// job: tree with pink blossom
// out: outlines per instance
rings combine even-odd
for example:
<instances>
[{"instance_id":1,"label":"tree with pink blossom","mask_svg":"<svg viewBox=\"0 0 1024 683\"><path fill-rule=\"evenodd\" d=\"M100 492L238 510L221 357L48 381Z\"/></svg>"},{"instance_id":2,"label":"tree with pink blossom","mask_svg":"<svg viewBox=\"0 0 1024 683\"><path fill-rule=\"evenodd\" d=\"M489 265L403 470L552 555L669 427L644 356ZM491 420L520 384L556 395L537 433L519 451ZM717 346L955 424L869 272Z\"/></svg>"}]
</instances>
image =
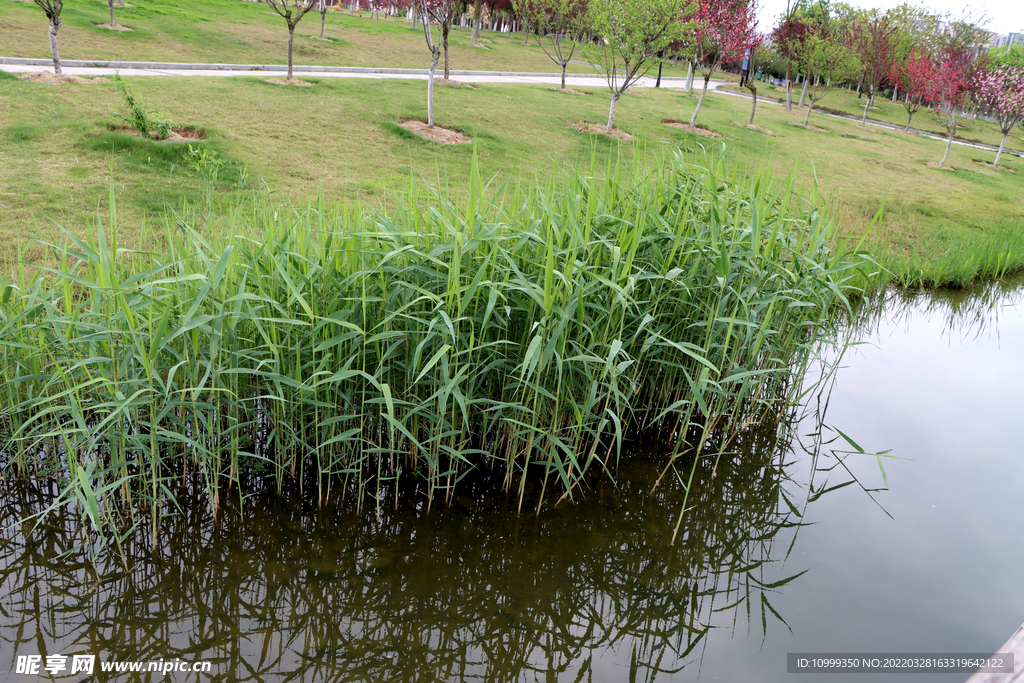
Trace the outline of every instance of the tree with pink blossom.
<instances>
[{"instance_id":1,"label":"tree with pink blossom","mask_svg":"<svg viewBox=\"0 0 1024 683\"><path fill-rule=\"evenodd\" d=\"M741 60L746 52L757 43L756 27L757 21L754 6L747 0L693 0L683 12L683 19L687 22L690 40L698 67L704 78L703 88L690 121L690 126L695 126L712 74L722 66Z\"/></svg>"},{"instance_id":2,"label":"tree with pink blossom","mask_svg":"<svg viewBox=\"0 0 1024 683\"><path fill-rule=\"evenodd\" d=\"M962 46L945 49L939 57L933 71L931 86L927 98L928 104L947 132L947 144L943 158L939 163L940 168L944 166L948 159L950 148L966 106L969 102L976 86L975 74L978 68L978 60L975 52L967 47Z\"/></svg>"},{"instance_id":3,"label":"tree with pink blossom","mask_svg":"<svg viewBox=\"0 0 1024 683\"><path fill-rule=\"evenodd\" d=\"M903 95L903 104L908 114L908 119L903 132L909 132L912 116L926 106L926 100L931 90L935 67L926 53L918 49L910 54L906 60L894 60L890 65L888 71L888 78Z\"/></svg>"},{"instance_id":4,"label":"tree with pink blossom","mask_svg":"<svg viewBox=\"0 0 1024 683\"><path fill-rule=\"evenodd\" d=\"M977 80L977 100L996 120L1002 133L1002 140L993 165L997 167L1005 145L1007 136L1014 126L1024 123L1024 67L1016 67L1004 65L983 74Z\"/></svg>"}]
</instances>

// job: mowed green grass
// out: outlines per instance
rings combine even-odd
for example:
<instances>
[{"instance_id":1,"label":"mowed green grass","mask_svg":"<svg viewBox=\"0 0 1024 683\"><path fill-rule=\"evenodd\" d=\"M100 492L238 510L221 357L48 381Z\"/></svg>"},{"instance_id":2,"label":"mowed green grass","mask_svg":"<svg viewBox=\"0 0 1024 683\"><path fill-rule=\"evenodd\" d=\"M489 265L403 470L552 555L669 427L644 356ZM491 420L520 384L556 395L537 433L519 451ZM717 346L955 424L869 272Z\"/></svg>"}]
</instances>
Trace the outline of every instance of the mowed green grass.
<instances>
[{"instance_id":1,"label":"mowed green grass","mask_svg":"<svg viewBox=\"0 0 1024 683\"><path fill-rule=\"evenodd\" d=\"M963 117L960 121L956 135L957 139L998 146L1002 138L1002 133L994 123L980 118ZM833 111L860 118L863 113L865 98L858 98L855 91L836 89L819 102L822 112ZM907 123L908 113L901 101L893 102L883 94L878 94L875 103L868 111L868 118L904 127ZM938 119L927 107L916 112L911 121L911 128L946 137L947 132ZM1016 126L1006 139L1006 150L1013 150L1024 153L1024 129ZM760 83L757 88L759 97L774 98L784 102L786 88ZM799 101L800 86L794 86L794 109ZM864 130L869 132L875 129L869 122ZM732 86L734 90L747 94L747 90ZM818 106L816 106L812 121L818 116Z\"/></svg>"},{"instance_id":2,"label":"mowed green grass","mask_svg":"<svg viewBox=\"0 0 1024 683\"><path fill-rule=\"evenodd\" d=\"M239 193L272 191L283 203L303 203L320 191L328 200L388 207L411 181L442 186L456 198L464 194L472 151L470 146L445 146L423 140L395 126L400 120L426 117L425 83L409 80L319 79L309 88L281 87L256 78L136 78L127 80L148 106L208 133L207 145L226 161L211 199L199 174L185 165L186 143L155 143L112 130L120 98L112 83L45 85L8 77L0 79L0 113L3 163L0 168L0 236L9 271L16 256L14 245L33 236L51 219L81 234L106 206L110 182L117 193L122 245L138 246L140 235L156 234L156 223L185 202L209 203L212 210L234 203ZM926 166L941 159L944 143L895 131L868 130L832 117L813 115L811 122L827 130L816 132L786 124L801 120L804 113L759 104L756 123L775 134L771 136L731 124L749 117L749 100L723 94L709 94L699 121L723 136L714 140L663 124L664 119L688 120L696 101L680 91L645 89L619 102L616 126L638 138L625 145L604 136L580 133L566 125L577 121L604 122L607 116L608 92L594 87L592 96L568 95L537 85L482 85L477 88L436 88L437 124L460 129L474 138L482 175L498 182L532 181L566 165L588 165L592 155L652 158L661 149L727 146L728 159L749 176L768 166L782 176L794 170L807 191L816 183L846 234L857 236L906 282L962 282L988 270L998 255L1014 267L1024 262L1024 163L1017 157L1003 157L1009 171L997 171L972 161L990 154L954 145L947 171ZM884 218L875 226L872 219L884 206Z\"/></svg>"},{"instance_id":3,"label":"mowed green grass","mask_svg":"<svg viewBox=\"0 0 1024 683\"><path fill-rule=\"evenodd\" d=\"M285 22L264 3L231 0L143 0L131 7L114 7L118 23L133 30L113 31L97 26L109 22L109 8L104 0L65 3L58 39L62 59L286 64L287 32ZM328 12L324 40L319 40L321 15L313 10L302 19L296 30L294 57L295 64L401 68L429 68L430 57L421 29L413 29L403 16L375 20L367 13L353 17L344 12ZM450 36L450 68L460 70L555 72L560 70L532 39L524 46L525 35L482 30L481 47L469 47L470 30L454 28ZM51 58L45 15L31 2L0 0L0 55L11 57ZM593 73L593 69L581 58L569 64L570 73ZM665 73L680 76L686 72L668 64Z\"/></svg>"}]
</instances>

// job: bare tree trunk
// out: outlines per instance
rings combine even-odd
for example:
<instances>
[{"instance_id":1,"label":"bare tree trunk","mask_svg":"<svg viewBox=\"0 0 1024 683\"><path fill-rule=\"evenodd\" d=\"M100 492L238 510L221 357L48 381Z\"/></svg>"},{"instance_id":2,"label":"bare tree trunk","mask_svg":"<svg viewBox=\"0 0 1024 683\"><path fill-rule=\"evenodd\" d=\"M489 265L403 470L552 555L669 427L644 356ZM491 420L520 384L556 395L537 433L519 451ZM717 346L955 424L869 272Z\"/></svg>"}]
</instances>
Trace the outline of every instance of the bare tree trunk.
<instances>
[{"instance_id":1,"label":"bare tree trunk","mask_svg":"<svg viewBox=\"0 0 1024 683\"><path fill-rule=\"evenodd\" d=\"M755 116L757 99L757 93L756 88L750 88L752 95L752 105L750 117L747 125L753 125L754 120Z\"/></svg>"},{"instance_id":2,"label":"bare tree trunk","mask_svg":"<svg viewBox=\"0 0 1024 683\"><path fill-rule=\"evenodd\" d=\"M952 141L954 133L951 129L947 141L947 146L943 157L939 164L940 167L943 167L947 162Z\"/></svg>"},{"instance_id":3,"label":"bare tree trunk","mask_svg":"<svg viewBox=\"0 0 1024 683\"><path fill-rule=\"evenodd\" d=\"M110 13L110 24L112 28L117 25L115 20L114 7L114 0L108 0L108 4Z\"/></svg>"},{"instance_id":4,"label":"bare tree trunk","mask_svg":"<svg viewBox=\"0 0 1024 683\"><path fill-rule=\"evenodd\" d=\"M785 111L789 112L792 111L792 90L791 67L787 65L786 80L786 100Z\"/></svg>"},{"instance_id":5,"label":"bare tree trunk","mask_svg":"<svg viewBox=\"0 0 1024 683\"><path fill-rule=\"evenodd\" d=\"M442 22L441 28L444 57L444 77L447 81L449 78L449 51L448 46L449 24L447 20Z\"/></svg>"},{"instance_id":6,"label":"bare tree trunk","mask_svg":"<svg viewBox=\"0 0 1024 683\"><path fill-rule=\"evenodd\" d=\"M808 106L807 110L803 124L806 127L808 124L810 114L813 109L813 102Z\"/></svg>"},{"instance_id":7,"label":"bare tree trunk","mask_svg":"<svg viewBox=\"0 0 1024 683\"><path fill-rule=\"evenodd\" d=\"M480 35L480 26L482 10L482 0L475 0L474 9L473 28L471 38L470 45L477 45Z\"/></svg>"},{"instance_id":8,"label":"bare tree trunk","mask_svg":"<svg viewBox=\"0 0 1024 683\"><path fill-rule=\"evenodd\" d=\"M295 24L289 24L288 50L287 71L287 80L291 80L293 77L293 49Z\"/></svg>"},{"instance_id":9,"label":"bare tree trunk","mask_svg":"<svg viewBox=\"0 0 1024 683\"><path fill-rule=\"evenodd\" d=\"M694 65L693 61L688 61L687 88L688 94L692 95L693 93L694 69Z\"/></svg>"},{"instance_id":10,"label":"bare tree trunk","mask_svg":"<svg viewBox=\"0 0 1024 683\"><path fill-rule=\"evenodd\" d=\"M905 127L904 132L909 132L911 122L913 114L913 112L910 112L909 114L907 123Z\"/></svg>"},{"instance_id":11,"label":"bare tree trunk","mask_svg":"<svg viewBox=\"0 0 1024 683\"><path fill-rule=\"evenodd\" d=\"M809 79L805 77L804 80L800 100L798 106L800 107L804 107L806 103L806 99L810 81Z\"/></svg>"},{"instance_id":12,"label":"bare tree trunk","mask_svg":"<svg viewBox=\"0 0 1024 683\"><path fill-rule=\"evenodd\" d=\"M51 20L48 31L50 41L52 57L54 64L54 73L58 75L62 73L60 64L60 60L57 39L57 32L60 26L59 18L55 22Z\"/></svg>"},{"instance_id":13,"label":"bare tree trunk","mask_svg":"<svg viewBox=\"0 0 1024 683\"><path fill-rule=\"evenodd\" d=\"M710 78L710 73L713 73L714 69L710 70L709 75L705 76L704 81L703 88L699 99L695 109L691 117L690 124L691 127L695 127L698 115L706 95Z\"/></svg>"},{"instance_id":14,"label":"bare tree trunk","mask_svg":"<svg viewBox=\"0 0 1024 683\"><path fill-rule=\"evenodd\" d=\"M566 89L566 76L568 60L562 63L561 87L562 91Z\"/></svg>"},{"instance_id":15,"label":"bare tree trunk","mask_svg":"<svg viewBox=\"0 0 1024 683\"><path fill-rule=\"evenodd\" d=\"M894 86L892 98L892 103L895 103L897 100L898 89L898 85Z\"/></svg>"},{"instance_id":16,"label":"bare tree trunk","mask_svg":"<svg viewBox=\"0 0 1024 683\"><path fill-rule=\"evenodd\" d=\"M321 11L321 26L320 39L323 40L324 38L325 23L326 11Z\"/></svg>"},{"instance_id":17,"label":"bare tree trunk","mask_svg":"<svg viewBox=\"0 0 1024 683\"><path fill-rule=\"evenodd\" d=\"M434 129L434 113L433 100L434 82L436 69L440 56L440 49L436 47L432 49L432 59L429 71L428 82L428 127Z\"/></svg>"},{"instance_id":18,"label":"bare tree trunk","mask_svg":"<svg viewBox=\"0 0 1024 683\"><path fill-rule=\"evenodd\" d=\"M993 166L998 166L1001 155L1004 149L1006 139L1008 135L1008 131L1004 132L1001 143L994 162Z\"/></svg>"},{"instance_id":19,"label":"bare tree trunk","mask_svg":"<svg viewBox=\"0 0 1024 683\"><path fill-rule=\"evenodd\" d=\"M610 110L606 130L607 135L612 135L615 113L617 102L621 94L620 92L614 92L611 97Z\"/></svg>"},{"instance_id":20,"label":"bare tree trunk","mask_svg":"<svg viewBox=\"0 0 1024 683\"><path fill-rule=\"evenodd\" d=\"M866 127L866 120L868 109L870 105L870 97L864 106L862 117L861 126L862 128Z\"/></svg>"},{"instance_id":21,"label":"bare tree trunk","mask_svg":"<svg viewBox=\"0 0 1024 683\"><path fill-rule=\"evenodd\" d=\"M357 0L352 0L350 3L349 12L350 16L355 14L355 7Z\"/></svg>"}]
</instances>

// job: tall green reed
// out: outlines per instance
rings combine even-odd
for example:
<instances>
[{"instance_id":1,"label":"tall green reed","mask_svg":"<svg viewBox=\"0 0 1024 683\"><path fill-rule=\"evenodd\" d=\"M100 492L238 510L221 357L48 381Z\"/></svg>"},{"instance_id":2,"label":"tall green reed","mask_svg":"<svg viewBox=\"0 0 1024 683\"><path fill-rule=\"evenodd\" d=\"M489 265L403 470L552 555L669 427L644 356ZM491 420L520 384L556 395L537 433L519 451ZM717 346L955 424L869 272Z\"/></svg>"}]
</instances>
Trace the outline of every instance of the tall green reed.
<instances>
[{"instance_id":1,"label":"tall green reed","mask_svg":"<svg viewBox=\"0 0 1024 683\"><path fill-rule=\"evenodd\" d=\"M461 477L475 467L498 467L521 504L528 480L571 498L591 471L611 472L630 434L653 428L675 440L673 460L703 446L712 432L723 450L737 431L790 403L814 339L869 273L870 259L847 253L815 198L802 199L792 180L777 185L764 172L744 182L719 159L691 161L678 155L663 159L651 173L615 164L602 173L572 171L543 184L488 191L473 164L467 200L460 205L412 186L390 215L331 205L322 198L303 208L277 206L266 196L203 219L208 238L191 228L186 214L167 226L165 254L128 253L118 248L112 195L110 223L83 240L66 231L51 247L53 265L20 272L0 303L0 350L6 391L2 415L7 473L24 476L55 476L100 531L139 524L138 513L149 508L153 535L173 477L201 476L214 512L246 472L266 472L279 490L293 482L320 502L349 490L377 509L384 504L381 484L406 474L422 478L428 504L451 496Z\"/></svg>"}]
</instances>

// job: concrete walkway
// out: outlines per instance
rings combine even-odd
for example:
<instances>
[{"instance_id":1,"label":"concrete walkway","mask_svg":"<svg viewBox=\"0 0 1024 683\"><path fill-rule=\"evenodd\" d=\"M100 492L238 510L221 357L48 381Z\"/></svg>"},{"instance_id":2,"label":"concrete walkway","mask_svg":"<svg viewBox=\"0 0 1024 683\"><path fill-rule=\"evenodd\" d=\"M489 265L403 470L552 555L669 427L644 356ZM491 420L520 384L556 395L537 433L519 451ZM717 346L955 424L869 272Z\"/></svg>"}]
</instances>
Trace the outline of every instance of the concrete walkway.
<instances>
[{"instance_id":1,"label":"concrete walkway","mask_svg":"<svg viewBox=\"0 0 1024 683\"><path fill-rule=\"evenodd\" d=\"M257 77L263 76L276 77L287 73L287 66L278 65L151 62L128 62L97 60L61 60L62 72L68 75L89 76L112 75L116 72L124 76L193 76L226 77L236 76ZM428 69L373 68L295 65L292 70L296 76L308 76L342 78L393 78L426 80ZM561 73L540 73L450 70L451 78L468 83L528 83L561 85ZM0 57L0 70L22 73L31 72L53 72L53 60ZM604 87L605 83L603 74L567 74L566 83L569 87ZM662 77L662 87L685 87L685 79ZM654 87L656 80L654 76L644 76L635 87ZM435 76L443 76L443 70L439 69Z\"/></svg>"}]
</instances>

